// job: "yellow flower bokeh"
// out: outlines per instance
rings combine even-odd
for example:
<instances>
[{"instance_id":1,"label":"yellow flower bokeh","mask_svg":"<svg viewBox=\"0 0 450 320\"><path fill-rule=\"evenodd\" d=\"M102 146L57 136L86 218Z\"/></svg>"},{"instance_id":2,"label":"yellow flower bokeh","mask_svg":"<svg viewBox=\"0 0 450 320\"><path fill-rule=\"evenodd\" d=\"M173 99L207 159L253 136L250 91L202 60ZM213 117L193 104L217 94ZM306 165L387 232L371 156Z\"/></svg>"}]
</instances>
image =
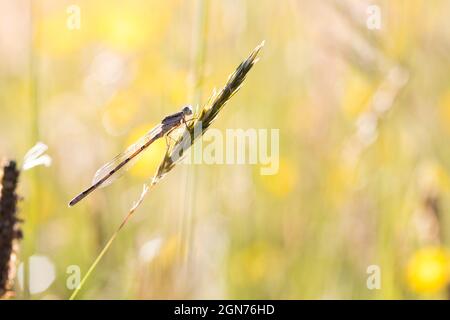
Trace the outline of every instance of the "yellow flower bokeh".
<instances>
[{"instance_id":1,"label":"yellow flower bokeh","mask_svg":"<svg viewBox=\"0 0 450 320\"><path fill-rule=\"evenodd\" d=\"M269 282L277 277L280 266L280 255L276 248L262 242L257 242L243 249L236 254L231 261L230 274L235 282L241 285L248 283L254 284L260 282Z\"/></svg>"},{"instance_id":2,"label":"yellow flower bokeh","mask_svg":"<svg viewBox=\"0 0 450 320\"><path fill-rule=\"evenodd\" d=\"M106 107L104 112L102 121L105 128L109 133L114 135L121 134L132 124L132 120L136 115L139 106L138 104L136 92L130 92L121 92L115 95L111 100Z\"/></svg>"},{"instance_id":3,"label":"yellow flower bokeh","mask_svg":"<svg viewBox=\"0 0 450 320\"><path fill-rule=\"evenodd\" d=\"M106 5L105 11L98 17L96 26L100 32L101 39L114 48L118 50L126 51L139 49L148 46L161 38L166 25L170 17L170 7L163 2L155 1L148 1L145 7L129 4L121 6L115 6L110 8Z\"/></svg>"},{"instance_id":4,"label":"yellow flower bokeh","mask_svg":"<svg viewBox=\"0 0 450 320\"><path fill-rule=\"evenodd\" d=\"M410 260L407 267L407 281L410 288L415 292L421 294L427 294L436 293L445 288L449 279L449 257L447 252L443 248L435 247L430 247L419 250L415 253Z\"/></svg>"},{"instance_id":5,"label":"yellow flower bokeh","mask_svg":"<svg viewBox=\"0 0 450 320\"><path fill-rule=\"evenodd\" d=\"M164 156L166 148L166 142L164 138L156 140L149 148L142 153L140 160L129 170L129 171L132 176L142 179L151 178L156 171ZM151 125L143 125L133 130L127 140L127 144L130 145L134 143L141 137L145 135L152 127Z\"/></svg>"},{"instance_id":6,"label":"yellow flower bokeh","mask_svg":"<svg viewBox=\"0 0 450 320\"><path fill-rule=\"evenodd\" d=\"M369 79L359 72L355 71L354 69L350 69L349 74L346 78L344 91L341 105L343 110L345 114L351 118L355 118L368 106L368 102L374 92L374 88Z\"/></svg>"},{"instance_id":7,"label":"yellow flower bokeh","mask_svg":"<svg viewBox=\"0 0 450 320\"><path fill-rule=\"evenodd\" d=\"M279 170L276 174L272 175L260 175L259 170L258 173L262 186L269 192L278 197L281 198L285 197L290 194L293 190L297 182L298 178L298 171L296 167L292 161L286 158L281 158L279 165Z\"/></svg>"},{"instance_id":8,"label":"yellow flower bokeh","mask_svg":"<svg viewBox=\"0 0 450 320\"><path fill-rule=\"evenodd\" d=\"M151 45L160 40L163 35L172 13L172 6L160 1L146 1L145 6L138 2L128 2L124 4L117 3L114 5L109 1L96 0L98 1L84 1L79 4L79 14L76 18L79 22L79 28L72 29L67 26L69 19L74 18L73 13L67 11L68 6L56 5L47 13L43 12L42 5L36 6L34 16L45 15L45 19L41 19L36 23L35 40L35 46L44 53L59 56L71 53L76 49L84 49L87 45L99 42L107 45L111 48L125 52L134 51Z\"/></svg>"},{"instance_id":9,"label":"yellow flower bokeh","mask_svg":"<svg viewBox=\"0 0 450 320\"><path fill-rule=\"evenodd\" d=\"M88 43L87 35L84 29L74 30L67 28L66 23L67 18L65 12L61 10L48 16L47 18L39 21L36 26L34 37L34 44L36 49L37 49L42 53L54 56L63 56L72 53L81 48Z\"/></svg>"}]
</instances>

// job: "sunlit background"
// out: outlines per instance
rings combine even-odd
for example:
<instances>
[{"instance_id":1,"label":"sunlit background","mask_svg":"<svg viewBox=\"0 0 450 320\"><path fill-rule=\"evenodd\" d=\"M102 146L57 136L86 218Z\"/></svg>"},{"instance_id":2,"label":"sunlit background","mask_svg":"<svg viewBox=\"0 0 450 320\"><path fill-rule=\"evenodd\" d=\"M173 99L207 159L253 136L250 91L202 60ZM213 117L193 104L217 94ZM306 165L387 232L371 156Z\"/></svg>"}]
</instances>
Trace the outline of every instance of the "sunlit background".
<instances>
[{"instance_id":1,"label":"sunlit background","mask_svg":"<svg viewBox=\"0 0 450 320\"><path fill-rule=\"evenodd\" d=\"M72 294L72 281L78 266L84 275L154 172L165 151L165 141L158 142L137 165L113 185L100 190L73 208L67 208L68 200L90 184L94 172L167 115L177 111L185 103L202 106L215 88L223 86L232 70L263 40L267 40L259 61L250 72L240 92L231 99L214 124L214 128L280 129L280 169L277 175L261 176L259 165L179 165L154 188L85 283L77 298L85 299L224 298L305 299L337 299L448 298L449 258L447 251L450 197L450 147L447 143L450 132L450 0L345 1L199 0L194 1L104 0L0 0L0 157L20 160L38 140L47 144L54 164L21 173L19 192L24 198L20 203L23 232L15 297L35 299L66 299ZM368 28L369 5L379 6L382 29ZM371 270L380 270L380 287L371 288ZM79 29L73 18L79 13Z\"/></svg>"}]
</instances>

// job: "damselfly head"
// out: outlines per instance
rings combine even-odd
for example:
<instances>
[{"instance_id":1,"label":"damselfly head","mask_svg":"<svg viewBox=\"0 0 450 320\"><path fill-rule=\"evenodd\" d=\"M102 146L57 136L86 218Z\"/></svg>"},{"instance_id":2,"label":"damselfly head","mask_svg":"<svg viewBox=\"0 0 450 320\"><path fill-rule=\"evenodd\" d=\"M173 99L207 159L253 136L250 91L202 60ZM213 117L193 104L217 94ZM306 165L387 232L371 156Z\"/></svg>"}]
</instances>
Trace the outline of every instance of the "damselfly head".
<instances>
[{"instance_id":1,"label":"damselfly head","mask_svg":"<svg viewBox=\"0 0 450 320\"><path fill-rule=\"evenodd\" d=\"M186 115L192 115L193 113L193 109L191 105L187 105L183 107L182 112Z\"/></svg>"}]
</instances>

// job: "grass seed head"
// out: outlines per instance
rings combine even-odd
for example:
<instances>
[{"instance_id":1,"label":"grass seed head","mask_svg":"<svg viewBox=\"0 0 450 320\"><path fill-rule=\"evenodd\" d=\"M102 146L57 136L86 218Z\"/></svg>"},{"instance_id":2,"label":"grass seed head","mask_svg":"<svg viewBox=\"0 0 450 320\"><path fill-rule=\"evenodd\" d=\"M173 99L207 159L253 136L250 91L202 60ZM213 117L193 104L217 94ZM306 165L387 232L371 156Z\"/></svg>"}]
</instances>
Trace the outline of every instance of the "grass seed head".
<instances>
[{"instance_id":1,"label":"grass seed head","mask_svg":"<svg viewBox=\"0 0 450 320\"><path fill-rule=\"evenodd\" d=\"M188 149L194 144L195 140L203 135L208 129L217 117L219 113L230 99L241 87L245 79L247 74L258 60L258 55L265 43L264 41L254 49L247 59L243 61L229 77L227 82L223 88L218 92L214 91L208 101L198 114L194 121L188 123L184 130L171 148L168 149L157 171L157 173L153 179L153 183L155 183L171 170L183 157Z\"/></svg>"}]
</instances>

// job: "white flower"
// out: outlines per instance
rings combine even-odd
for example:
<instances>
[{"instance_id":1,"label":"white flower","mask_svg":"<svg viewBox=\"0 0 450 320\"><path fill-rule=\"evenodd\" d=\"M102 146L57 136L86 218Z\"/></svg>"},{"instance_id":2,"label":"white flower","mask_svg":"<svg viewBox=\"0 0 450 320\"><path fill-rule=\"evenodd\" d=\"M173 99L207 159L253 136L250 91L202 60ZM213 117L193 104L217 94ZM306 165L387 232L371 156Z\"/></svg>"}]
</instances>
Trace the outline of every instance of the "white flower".
<instances>
[{"instance_id":1,"label":"white flower","mask_svg":"<svg viewBox=\"0 0 450 320\"><path fill-rule=\"evenodd\" d=\"M43 153L48 150L48 146L41 142L39 142L27 152L24 158L23 167L22 165L22 170L28 170L34 167L41 165L48 167L51 165L52 161L51 157Z\"/></svg>"}]
</instances>

